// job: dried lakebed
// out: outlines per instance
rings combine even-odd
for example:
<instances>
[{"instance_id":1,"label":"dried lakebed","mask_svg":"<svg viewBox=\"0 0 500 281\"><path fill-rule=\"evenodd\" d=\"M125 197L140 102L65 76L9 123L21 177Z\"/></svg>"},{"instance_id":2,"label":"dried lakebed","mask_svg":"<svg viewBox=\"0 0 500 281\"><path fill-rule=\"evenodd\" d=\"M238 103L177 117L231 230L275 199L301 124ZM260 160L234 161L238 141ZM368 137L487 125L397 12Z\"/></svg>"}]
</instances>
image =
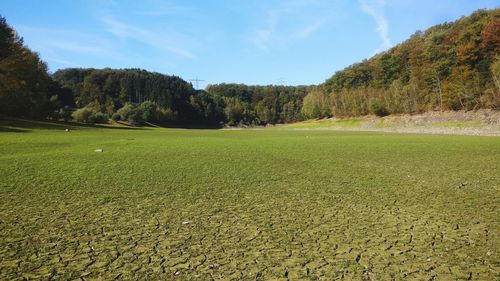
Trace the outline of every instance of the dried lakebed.
<instances>
[{"instance_id":1,"label":"dried lakebed","mask_svg":"<svg viewBox=\"0 0 500 281\"><path fill-rule=\"evenodd\" d=\"M350 132L265 130L218 131L212 130L149 129L135 130L81 128L75 127L69 132L52 128L31 128L23 132L0 132L0 280L42 279L61 280L159 279L200 280L220 279L277 280L389 280L393 279L438 280L494 280L500 277L499 238L499 192L500 138L491 137L412 135ZM94 153L99 147L103 153Z\"/></svg>"}]
</instances>

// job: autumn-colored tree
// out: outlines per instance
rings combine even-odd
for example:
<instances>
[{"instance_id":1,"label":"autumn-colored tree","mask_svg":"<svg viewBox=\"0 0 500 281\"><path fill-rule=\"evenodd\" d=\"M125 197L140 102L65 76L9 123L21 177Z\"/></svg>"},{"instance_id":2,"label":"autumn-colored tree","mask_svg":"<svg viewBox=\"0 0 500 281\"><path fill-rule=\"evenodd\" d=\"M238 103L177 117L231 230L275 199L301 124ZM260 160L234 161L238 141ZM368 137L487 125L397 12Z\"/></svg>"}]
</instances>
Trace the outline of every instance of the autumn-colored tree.
<instances>
[{"instance_id":1,"label":"autumn-colored tree","mask_svg":"<svg viewBox=\"0 0 500 281\"><path fill-rule=\"evenodd\" d=\"M0 16L0 114L37 117L47 114L49 91L51 80L47 72L47 67L45 63L39 59L38 55L24 46L22 38L9 26L4 18Z\"/></svg>"}]
</instances>

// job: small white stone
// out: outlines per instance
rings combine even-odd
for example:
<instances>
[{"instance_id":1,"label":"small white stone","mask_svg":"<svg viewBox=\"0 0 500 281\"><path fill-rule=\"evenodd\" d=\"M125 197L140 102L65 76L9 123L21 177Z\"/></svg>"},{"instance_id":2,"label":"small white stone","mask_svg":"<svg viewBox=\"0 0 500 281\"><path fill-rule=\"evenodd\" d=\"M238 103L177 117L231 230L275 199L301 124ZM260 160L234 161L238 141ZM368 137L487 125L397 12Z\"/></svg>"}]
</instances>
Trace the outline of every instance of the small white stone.
<instances>
[{"instance_id":1,"label":"small white stone","mask_svg":"<svg viewBox=\"0 0 500 281\"><path fill-rule=\"evenodd\" d=\"M190 223L189 221L184 221L183 220L182 225L186 225Z\"/></svg>"},{"instance_id":2,"label":"small white stone","mask_svg":"<svg viewBox=\"0 0 500 281\"><path fill-rule=\"evenodd\" d=\"M102 149L98 148L100 149L95 149L95 152L98 153L102 153L103 151L103 149Z\"/></svg>"}]
</instances>

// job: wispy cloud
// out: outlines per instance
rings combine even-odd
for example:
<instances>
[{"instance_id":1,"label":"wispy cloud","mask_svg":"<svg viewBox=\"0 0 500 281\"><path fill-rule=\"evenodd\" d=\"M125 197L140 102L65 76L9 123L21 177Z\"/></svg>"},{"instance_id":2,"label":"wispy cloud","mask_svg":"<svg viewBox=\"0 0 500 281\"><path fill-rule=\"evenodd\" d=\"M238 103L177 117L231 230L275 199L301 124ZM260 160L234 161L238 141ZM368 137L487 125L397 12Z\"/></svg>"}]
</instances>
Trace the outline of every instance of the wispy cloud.
<instances>
[{"instance_id":1,"label":"wispy cloud","mask_svg":"<svg viewBox=\"0 0 500 281\"><path fill-rule=\"evenodd\" d=\"M173 37L175 36L169 36L138 27L133 25L131 25L119 20L112 16L107 16L100 18L106 27L106 30L115 36L122 40L132 39L157 49L165 51L183 58L196 59L196 57L193 53L186 49L178 46L178 42Z\"/></svg>"},{"instance_id":2,"label":"wispy cloud","mask_svg":"<svg viewBox=\"0 0 500 281\"><path fill-rule=\"evenodd\" d=\"M107 40L98 36L72 30L47 28L27 26L19 26L18 30L26 39L25 43L31 48L41 54L42 58L48 62L51 67L53 63L73 67L79 66L79 64L74 62L76 57L80 57L88 55L99 57L104 57L108 59L118 59L119 56L112 50Z\"/></svg>"},{"instance_id":3,"label":"wispy cloud","mask_svg":"<svg viewBox=\"0 0 500 281\"><path fill-rule=\"evenodd\" d=\"M44 59L52 63L57 63L64 66L69 67L79 67L82 65L75 64L75 63L68 60L62 59L56 56L49 56Z\"/></svg>"},{"instance_id":4,"label":"wispy cloud","mask_svg":"<svg viewBox=\"0 0 500 281\"><path fill-rule=\"evenodd\" d=\"M51 41L46 43L46 46L52 48L60 50L71 51L69 52L84 54L99 54L106 55L110 53L108 50L99 47L81 44L81 42L73 42L55 41Z\"/></svg>"},{"instance_id":5,"label":"wispy cloud","mask_svg":"<svg viewBox=\"0 0 500 281\"><path fill-rule=\"evenodd\" d=\"M392 46L391 41L389 37L389 24L387 19L385 16L384 9L386 4L385 0L360 0L359 2L362 11L372 17L376 24L376 30L382 42L381 46L374 52L377 53L386 50Z\"/></svg>"},{"instance_id":6,"label":"wispy cloud","mask_svg":"<svg viewBox=\"0 0 500 281\"><path fill-rule=\"evenodd\" d=\"M268 12L267 15L266 24L265 26L254 31L252 35L250 36L249 41L251 42L257 47L263 50L268 51L268 44L271 38L271 37L276 30L278 18L277 14L274 12Z\"/></svg>"},{"instance_id":7,"label":"wispy cloud","mask_svg":"<svg viewBox=\"0 0 500 281\"><path fill-rule=\"evenodd\" d=\"M301 27L297 29L295 33L299 38L303 38L303 39L308 37L311 35L324 25L328 21L324 18L320 19L319 19L307 25Z\"/></svg>"},{"instance_id":8,"label":"wispy cloud","mask_svg":"<svg viewBox=\"0 0 500 281\"><path fill-rule=\"evenodd\" d=\"M248 37L248 41L261 50L269 51L272 46L290 46L296 41L305 39L311 36L327 23L330 15L328 9L324 9L326 1L316 0L289 0L272 7L263 8L264 12L264 17L257 17L256 20L258 27L254 28Z\"/></svg>"},{"instance_id":9,"label":"wispy cloud","mask_svg":"<svg viewBox=\"0 0 500 281\"><path fill-rule=\"evenodd\" d=\"M174 14L178 14L192 11L193 9L192 7L188 6L172 4L173 3L164 3L159 6L155 4L155 9L144 10L140 10L135 13L140 16L157 17L169 16Z\"/></svg>"},{"instance_id":10,"label":"wispy cloud","mask_svg":"<svg viewBox=\"0 0 500 281\"><path fill-rule=\"evenodd\" d=\"M35 27L25 26L20 26L18 29L20 33L30 38L30 42L44 49L56 51L67 51L75 53L88 53L105 55L109 55L110 53L106 48L102 47L104 40L98 37L76 31L60 29L55 29Z\"/></svg>"}]
</instances>

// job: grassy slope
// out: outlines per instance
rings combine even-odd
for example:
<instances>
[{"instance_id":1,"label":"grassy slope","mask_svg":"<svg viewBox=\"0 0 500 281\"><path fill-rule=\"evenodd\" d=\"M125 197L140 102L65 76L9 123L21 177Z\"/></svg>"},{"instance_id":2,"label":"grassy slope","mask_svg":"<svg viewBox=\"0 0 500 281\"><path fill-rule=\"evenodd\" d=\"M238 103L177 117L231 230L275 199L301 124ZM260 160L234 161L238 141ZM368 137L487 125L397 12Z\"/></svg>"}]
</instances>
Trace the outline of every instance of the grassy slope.
<instances>
[{"instance_id":1,"label":"grassy slope","mask_svg":"<svg viewBox=\"0 0 500 281\"><path fill-rule=\"evenodd\" d=\"M282 127L288 129L326 129L330 128L345 129L359 129L361 125L361 119L357 118L353 118L347 119L340 119L336 120L328 119L323 119L317 120L313 119L300 122L293 123L282 125L277 127Z\"/></svg>"},{"instance_id":2,"label":"grassy slope","mask_svg":"<svg viewBox=\"0 0 500 281\"><path fill-rule=\"evenodd\" d=\"M491 280L499 277L499 188L500 142L498 138L317 131L257 130L218 131L208 130L155 129L132 130L116 129L74 128L70 133L58 128L31 128L0 132L0 270L0 279L14 279L21 276L51 276L61 279L81 276L111 278L117 276L135 278L160 275L188 279L198 276L202 279L226 277L255 279L277 277L331 278L344 276L349 278L374 277L381 280L410 276L416 278L469 278ZM105 153L94 153L95 148L103 148Z\"/></svg>"},{"instance_id":3,"label":"grassy slope","mask_svg":"<svg viewBox=\"0 0 500 281\"><path fill-rule=\"evenodd\" d=\"M428 134L482 135L495 136L500 136L500 117L497 111L483 111L477 112L453 112L449 111L444 113L432 112L416 115L392 115L385 117L367 116L355 118L337 118L309 120L295 123L276 125L275 128L280 129L319 129L346 130L365 131L398 132Z\"/></svg>"}]
</instances>

